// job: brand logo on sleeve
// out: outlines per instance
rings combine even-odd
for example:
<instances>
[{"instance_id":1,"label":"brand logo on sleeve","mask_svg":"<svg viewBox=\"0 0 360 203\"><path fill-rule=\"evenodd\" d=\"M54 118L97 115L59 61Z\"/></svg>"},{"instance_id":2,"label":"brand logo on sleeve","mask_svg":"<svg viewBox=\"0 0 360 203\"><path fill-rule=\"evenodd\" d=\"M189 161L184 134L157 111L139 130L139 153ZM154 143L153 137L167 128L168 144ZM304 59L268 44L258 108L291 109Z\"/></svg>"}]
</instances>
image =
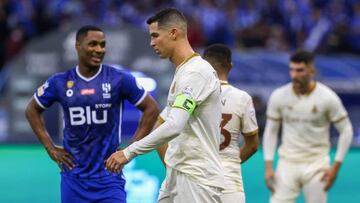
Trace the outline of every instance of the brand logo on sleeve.
<instances>
[{"instance_id":1,"label":"brand logo on sleeve","mask_svg":"<svg viewBox=\"0 0 360 203\"><path fill-rule=\"evenodd\" d=\"M49 84L47 80L43 85L38 88L37 91L38 96L42 96L45 92L45 89L48 88Z\"/></svg>"},{"instance_id":2,"label":"brand logo on sleeve","mask_svg":"<svg viewBox=\"0 0 360 203\"><path fill-rule=\"evenodd\" d=\"M103 98L106 99L110 99L111 97L111 92L110 94L111 90L111 84L109 83L104 83L102 84Z\"/></svg>"}]
</instances>

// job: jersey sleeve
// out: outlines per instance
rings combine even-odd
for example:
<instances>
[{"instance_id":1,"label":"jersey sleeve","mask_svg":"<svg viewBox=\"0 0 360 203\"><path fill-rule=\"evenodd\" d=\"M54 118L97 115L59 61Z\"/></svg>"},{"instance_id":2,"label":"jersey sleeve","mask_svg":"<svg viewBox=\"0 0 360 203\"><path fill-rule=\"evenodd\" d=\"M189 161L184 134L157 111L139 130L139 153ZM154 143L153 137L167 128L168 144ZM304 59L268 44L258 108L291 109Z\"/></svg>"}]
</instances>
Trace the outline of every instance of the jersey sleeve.
<instances>
[{"instance_id":1,"label":"jersey sleeve","mask_svg":"<svg viewBox=\"0 0 360 203\"><path fill-rule=\"evenodd\" d=\"M328 115L331 122L337 122L347 117L347 112L345 108L337 94L333 92L329 105Z\"/></svg>"},{"instance_id":2,"label":"jersey sleeve","mask_svg":"<svg viewBox=\"0 0 360 203\"><path fill-rule=\"evenodd\" d=\"M122 89L121 89L123 94L126 99L136 106L140 104L146 96L146 92L144 88L137 82L135 77L128 73L124 73L124 75L122 81L122 86L121 84Z\"/></svg>"},{"instance_id":3,"label":"jersey sleeve","mask_svg":"<svg viewBox=\"0 0 360 203\"><path fill-rule=\"evenodd\" d=\"M245 110L242 121L242 128L241 130L244 135L251 135L252 133L257 131L258 127L257 121L256 118L256 114L254 106L252 100L252 99L249 95L249 98L245 106Z\"/></svg>"},{"instance_id":4,"label":"jersey sleeve","mask_svg":"<svg viewBox=\"0 0 360 203\"><path fill-rule=\"evenodd\" d=\"M38 105L45 109L49 107L56 101L57 101L57 95L56 80L55 76L52 76L42 85L38 88L34 94L34 98Z\"/></svg>"},{"instance_id":5,"label":"jersey sleeve","mask_svg":"<svg viewBox=\"0 0 360 203\"><path fill-rule=\"evenodd\" d=\"M267 109L267 110L266 114L268 119L276 120L280 120L281 118L280 103L279 99L279 95L275 90L271 95L268 102Z\"/></svg>"},{"instance_id":6,"label":"jersey sleeve","mask_svg":"<svg viewBox=\"0 0 360 203\"><path fill-rule=\"evenodd\" d=\"M214 84L208 84L212 82L213 81L210 81L200 74L201 73L195 72L191 72L186 75L187 76L180 78L182 79L178 81L177 96L181 95L185 95L195 101L197 106L198 105L200 104L210 95L214 88Z\"/></svg>"}]
</instances>

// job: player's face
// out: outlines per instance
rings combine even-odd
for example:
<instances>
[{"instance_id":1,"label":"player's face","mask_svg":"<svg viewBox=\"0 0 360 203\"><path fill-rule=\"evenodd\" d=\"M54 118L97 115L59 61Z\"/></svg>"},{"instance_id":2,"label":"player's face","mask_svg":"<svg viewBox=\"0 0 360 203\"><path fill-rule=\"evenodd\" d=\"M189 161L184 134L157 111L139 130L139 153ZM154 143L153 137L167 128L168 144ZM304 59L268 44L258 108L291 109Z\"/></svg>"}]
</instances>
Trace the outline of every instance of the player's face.
<instances>
[{"instance_id":1,"label":"player's face","mask_svg":"<svg viewBox=\"0 0 360 203\"><path fill-rule=\"evenodd\" d=\"M99 31L89 31L86 36L82 39L76 42L76 47L79 58L79 63L89 67L99 67L102 62L106 52L105 46L106 46L105 36L103 32Z\"/></svg>"},{"instance_id":2,"label":"player's face","mask_svg":"<svg viewBox=\"0 0 360 203\"><path fill-rule=\"evenodd\" d=\"M156 22L149 24L149 32L151 39L150 46L151 44L151 46L159 57L162 58L167 58L171 57L171 41L172 43L170 36L171 35L170 30L165 29L163 28L159 28L158 23Z\"/></svg>"},{"instance_id":3,"label":"player's face","mask_svg":"<svg viewBox=\"0 0 360 203\"><path fill-rule=\"evenodd\" d=\"M314 72L313 68L309 67L304 63L303 62L299 63L290 62L290 77L291 77L294 88L298 89L302 89L307 88L314 74Z\"/></svg>"}]
</instances>

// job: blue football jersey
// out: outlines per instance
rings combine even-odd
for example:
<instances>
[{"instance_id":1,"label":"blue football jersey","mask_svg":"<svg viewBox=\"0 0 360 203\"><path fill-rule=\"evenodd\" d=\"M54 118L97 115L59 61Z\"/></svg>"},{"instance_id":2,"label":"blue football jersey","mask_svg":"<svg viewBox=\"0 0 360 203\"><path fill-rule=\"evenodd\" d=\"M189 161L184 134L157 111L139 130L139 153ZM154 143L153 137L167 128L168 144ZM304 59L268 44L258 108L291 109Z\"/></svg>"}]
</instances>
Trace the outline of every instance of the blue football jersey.
<instances>
[{"instance_id":1,"label":"blue football jersey","mask_svg":"<svg viewBox=\"0 0 360 203\"><path fill-rule=\"evenodd\" d=\"M136 106L146 97L146 92L141 86L137 84L136 79L130 74L126 72L107 65L101 65L97 74L90 78L83 77L79 72L78 67L73 68L65 72L56 74L52 76L35 92L34 97L38 104L45 109L50 106L55 102L59 102L62 107L64 115L63 144L64 148L75 158L76 167L72 170L65 168L62 174L76 178L97 178L116 174L111 174L105 170L105 166L104 161L114 152L115 152L121 141L121 130L123 107L124 100L127 100Z\"/></svg>"}]
</instances>

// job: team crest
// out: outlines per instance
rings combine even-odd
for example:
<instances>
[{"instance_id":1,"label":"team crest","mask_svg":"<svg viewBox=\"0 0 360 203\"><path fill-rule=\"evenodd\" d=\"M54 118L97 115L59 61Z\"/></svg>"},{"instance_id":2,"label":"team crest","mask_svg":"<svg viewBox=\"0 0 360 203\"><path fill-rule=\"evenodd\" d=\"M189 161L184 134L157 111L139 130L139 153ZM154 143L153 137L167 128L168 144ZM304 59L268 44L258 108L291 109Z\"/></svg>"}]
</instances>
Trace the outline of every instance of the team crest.
<instances>
[{"instance_id":1,"label":"team crest","mask_svg":"<svg viewBox=\"0 0 360 203\"><path fill-rule=\"evenodd\" d=\"M111 84L109 83L103 83L102 86L103 94L103 98L106 99L110 99L111 97L111 92L110 94L111 88Z\"/></svg>"},{"instance_id":2,"label":"team crest","mask_svg":"<svg viewBox=\"0 0 360 203\"><path fill-rule=\"evenodd\" d=\"M74 85L74 81L70 80L68 81L67 82L67 88L69 89L73 87Z\"/></svg>"}]
</instances>

